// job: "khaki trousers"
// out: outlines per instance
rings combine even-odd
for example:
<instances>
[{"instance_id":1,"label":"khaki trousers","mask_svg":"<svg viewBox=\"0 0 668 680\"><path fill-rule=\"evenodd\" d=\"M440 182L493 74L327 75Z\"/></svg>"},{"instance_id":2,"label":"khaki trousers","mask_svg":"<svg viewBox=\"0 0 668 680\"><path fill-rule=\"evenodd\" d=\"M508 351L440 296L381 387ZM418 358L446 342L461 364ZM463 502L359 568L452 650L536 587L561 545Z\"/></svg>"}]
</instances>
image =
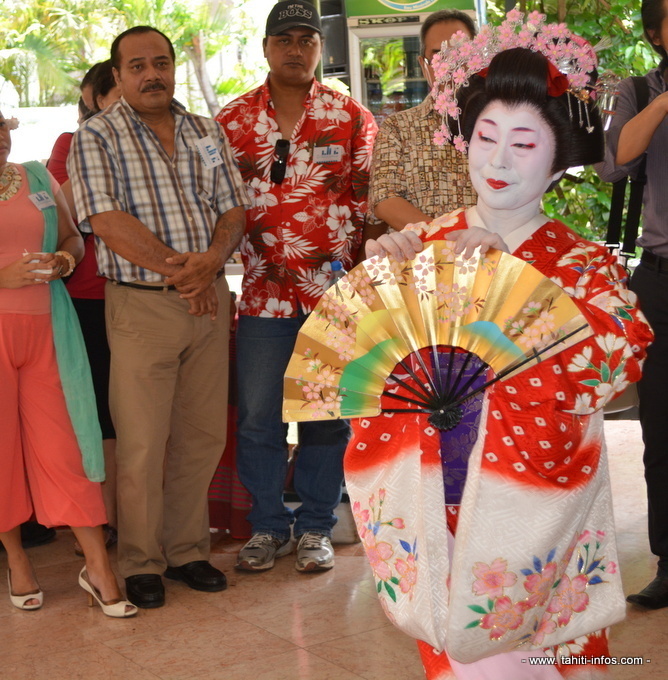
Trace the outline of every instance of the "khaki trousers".
<instances>
[{"instance_id":1,"label":"khaki trousers","mask_svg":"<svg viewBox=\"0 0 668 680\"><path fill-rule=\"evenodd\" d=\"M217 319L188 315L189 303L179 298L178 291L140 290L108 282L105 289L107 331L111 353L110 388L110 409L117 435L118 533L118 563L122 577L140 574L161 574L167 566L180 566L193 560L208 560L210 547L207 490L225 445L228 391L229 293L225 277L215 282L220 302Z\"/></svg>"}]
</instances>

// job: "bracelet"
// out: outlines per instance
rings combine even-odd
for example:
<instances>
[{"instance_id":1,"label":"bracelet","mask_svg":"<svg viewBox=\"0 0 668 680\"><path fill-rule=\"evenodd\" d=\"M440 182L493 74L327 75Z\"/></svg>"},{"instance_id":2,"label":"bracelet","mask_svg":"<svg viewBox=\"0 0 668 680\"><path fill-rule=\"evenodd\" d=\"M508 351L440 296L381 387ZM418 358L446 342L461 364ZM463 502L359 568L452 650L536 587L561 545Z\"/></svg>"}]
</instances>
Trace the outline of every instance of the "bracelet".
<instances>
[{"instance_id":1,"label":"bracelet","mask_svg":"<svg viewBox=\"0 0 668 680\"><path fill-rule=\"evenodd\" d=\"M74 256L70 253L64 250L60 250L56 252L55 251L54 255L63 257L67 261L68 265L68 270L61 273L61 277L65 277L70 275L74 270L76 264Z\"/></svg>"}]
</instances>

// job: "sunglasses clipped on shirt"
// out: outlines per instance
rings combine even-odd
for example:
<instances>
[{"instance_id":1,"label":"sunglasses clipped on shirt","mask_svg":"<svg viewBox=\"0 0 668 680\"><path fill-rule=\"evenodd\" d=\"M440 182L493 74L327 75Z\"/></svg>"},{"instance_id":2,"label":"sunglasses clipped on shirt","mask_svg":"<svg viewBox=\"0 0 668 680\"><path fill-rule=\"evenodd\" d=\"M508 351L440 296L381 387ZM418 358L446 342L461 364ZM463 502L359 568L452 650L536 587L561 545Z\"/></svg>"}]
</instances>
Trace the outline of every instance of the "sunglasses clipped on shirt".
<instances>
[{"instance_id":1,"label":"sunglasses clipped on shirt","mask_svg":"<svg viewBox=\"0 0 668 680\"><path fill-rule=\"evenodd\" d=\"M280 184L282 183L285 177L287 165L287 159L290 148L290 141L285 139L277 140L275 148L276 160L272 163L270 171L270 178L273 183Z\"/></svg>"}]
</instances>

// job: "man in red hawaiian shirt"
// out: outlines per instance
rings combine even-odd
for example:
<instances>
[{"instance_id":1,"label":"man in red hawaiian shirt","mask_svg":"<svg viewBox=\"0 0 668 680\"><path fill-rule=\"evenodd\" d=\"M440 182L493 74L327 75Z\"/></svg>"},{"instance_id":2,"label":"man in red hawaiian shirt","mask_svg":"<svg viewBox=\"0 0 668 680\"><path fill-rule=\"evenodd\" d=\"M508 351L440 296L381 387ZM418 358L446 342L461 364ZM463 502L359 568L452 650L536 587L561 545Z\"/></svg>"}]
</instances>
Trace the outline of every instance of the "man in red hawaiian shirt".
<instances>
[{"instance_id":1,"label":"man in red hawaiian shirt","mask_svg":"<svg viewBox=\"0 0 668 680\"><path fill-rule=\"evenodd\" d=\"M286 426L281 417L283 378L299 329L329 283L332 261L341 261L345 270L353 265L362 239L372 147L377 128L371 113L355 101L315 81L314 74L322 53L322 33L319 15L310 2L286 0L276 3L268 17L263 47L270 71L265 84L228 104L217 116L231 143L252 202L240 248L245 269L237 341L237 362L239 378L239 413L237 463L240 479L252 495L252 538L240 552L236 568L255 571L272 568L275 558L292 552L291 523L298 541L296 566L299 571L330 569L335 561L330 539L336 519L333 512L341 497L343 455L350 431L346 421L302 423L299 432L299 451L293 481L302 505L293 513L284 506L282 494L287 468Z\"/></svg>"}]
</instances>

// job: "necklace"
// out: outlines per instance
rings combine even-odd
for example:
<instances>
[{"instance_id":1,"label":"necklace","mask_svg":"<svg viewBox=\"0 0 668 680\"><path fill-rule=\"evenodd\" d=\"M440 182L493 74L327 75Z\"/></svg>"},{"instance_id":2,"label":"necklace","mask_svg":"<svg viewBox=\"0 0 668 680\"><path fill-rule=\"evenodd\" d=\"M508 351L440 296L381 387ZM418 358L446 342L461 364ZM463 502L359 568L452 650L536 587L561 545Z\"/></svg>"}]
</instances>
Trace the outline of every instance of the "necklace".
<instances>
[{"instance_id":1,"label":"necklace","mask_svg":"<svg viewBox=\"0 0 668 680\"><path fill-rule=\"evenodd\" d=\"M7 164L0 175L0 201L7 200L13 197L18 191L21 185L21 176L19 172L13 164Z\"/></svg>"}]
</instances>

